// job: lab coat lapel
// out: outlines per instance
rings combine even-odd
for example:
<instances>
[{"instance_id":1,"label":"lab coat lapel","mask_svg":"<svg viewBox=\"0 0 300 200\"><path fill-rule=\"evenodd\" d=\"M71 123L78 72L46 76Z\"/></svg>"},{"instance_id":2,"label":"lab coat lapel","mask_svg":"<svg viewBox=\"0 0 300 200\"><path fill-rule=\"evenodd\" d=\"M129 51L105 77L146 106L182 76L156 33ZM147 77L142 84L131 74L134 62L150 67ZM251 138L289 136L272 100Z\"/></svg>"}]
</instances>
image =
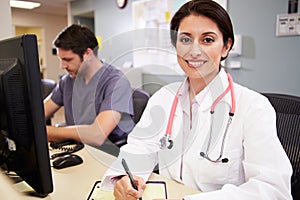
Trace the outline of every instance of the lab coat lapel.
<instances>
[{"instance_id":1,"label":"lab coat lapel","mask_svg":"<svg viewBox=\"0 0 300 200\"><path fill-rule=\"evenodd\" d=\"M180 170L181 166L182 144L183 131L182 126L182 110L181 105L178 104L175 114L172 130L173 147L170 149L166 148L162 149L160 153L159 154L159 167L160 173L169 178L175 179L176 181L180 182Z\"/></svg>"},{"instance_id":2,"label":"lab coat lapel","mask_svg":"<svg viewBox=\"0 0 300 200\"><path fill-rule=\"evenodd\" d=\"M206 111L204 110L208 109L203 116L207 116L204 118L207 120L206 123L201 125L202 122L199 122L200 126L197 129L204 131L205 138L202 138L202 142L204 141L201 146L201 151L206 152L209 144L210 144L209 149L209 154L215 148L220 148L221 143L222 139L220 139L223 135L228 118L228 114L230 109L231 103L231 96L229 91L216 106L213 111L215 111L213 115L210 114L210 108L213 103L227 87L229 85L227 76L224 70L222 69L219 74L215 78L208 86L209 91L207 96L204 101L204 106L201 110ZM217 157L220 155L210 155L213 157ZM210 130L210 126L212 126L212 130ZM203 118L200 119L203 120Z\"/></svg>"}]
</instances>

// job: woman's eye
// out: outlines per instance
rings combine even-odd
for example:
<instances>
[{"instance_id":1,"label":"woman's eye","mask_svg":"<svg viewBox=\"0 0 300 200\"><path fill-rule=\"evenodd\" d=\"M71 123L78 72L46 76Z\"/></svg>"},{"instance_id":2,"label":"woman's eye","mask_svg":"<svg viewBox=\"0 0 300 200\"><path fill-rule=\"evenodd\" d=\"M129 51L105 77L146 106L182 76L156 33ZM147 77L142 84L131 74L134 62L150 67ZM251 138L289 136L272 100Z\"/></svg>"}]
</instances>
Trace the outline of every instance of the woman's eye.
<instances>
[{"instance_id":1,"label":"woman's eye","mask_svg":"<svg viewBox=\"0 0 300 200\"><path fill-rule=\"evenodd\" d=\"M191 39L187 37L182 37L181 39L180 37L180 42L185 44L190 43L191 43Z\"/></svg>"},{"instance_id":2,"label":"woman's eye","mask_svg":"<svg viewBox=\"0 0 300 200\"><path fill-rule=\"evenodd\" d=\"M214 42L214 39L212 38L204 38L203 42L206 43L210 43Z\"/></svg>"}]
</instances>

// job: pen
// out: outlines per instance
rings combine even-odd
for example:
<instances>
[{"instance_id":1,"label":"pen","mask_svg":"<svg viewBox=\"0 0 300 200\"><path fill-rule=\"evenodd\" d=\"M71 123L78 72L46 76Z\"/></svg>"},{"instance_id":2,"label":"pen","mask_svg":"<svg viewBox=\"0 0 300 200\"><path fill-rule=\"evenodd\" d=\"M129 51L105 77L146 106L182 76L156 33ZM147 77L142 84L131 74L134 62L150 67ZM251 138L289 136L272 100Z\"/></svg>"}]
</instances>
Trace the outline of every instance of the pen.
<instances>
[{"instance_id":1,"label":"pen","mask_svg":"<svg viewBox=\"0 0 300 200\"><path fill-rule=\"evenodd\" d=\"M132 185L135 190L138 190L138 188L129 169L127 164L124 158L122 158L122 164L127 174L128 175ZM142 197L140 197L139 200L142 200Z\"/></svg>"}]
</instances>

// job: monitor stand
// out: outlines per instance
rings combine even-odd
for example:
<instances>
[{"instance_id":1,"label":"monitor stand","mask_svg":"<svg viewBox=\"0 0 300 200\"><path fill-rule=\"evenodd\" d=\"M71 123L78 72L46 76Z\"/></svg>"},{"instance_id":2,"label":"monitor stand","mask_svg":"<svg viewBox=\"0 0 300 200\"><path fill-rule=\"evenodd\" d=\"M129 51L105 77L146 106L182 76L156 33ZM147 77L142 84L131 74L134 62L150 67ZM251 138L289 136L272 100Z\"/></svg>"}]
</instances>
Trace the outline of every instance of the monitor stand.
<instances>
[{"instance_id":1,"label":"monitor stand","mask_svg":"<svg viewBox=\"0 0 300 200\"><path fill-rule=\"evenodd\" d=\"M8 172L5 170L1 169L1 173L2 173L8 177L10 179L13 184L12 186L14 190L20 193L21 194L29 196L40 197L42 198L48 195L43 195L36 193L34 189L30 186L21 178L16 174L13 172Z\"/></svg>"}]
</instances>

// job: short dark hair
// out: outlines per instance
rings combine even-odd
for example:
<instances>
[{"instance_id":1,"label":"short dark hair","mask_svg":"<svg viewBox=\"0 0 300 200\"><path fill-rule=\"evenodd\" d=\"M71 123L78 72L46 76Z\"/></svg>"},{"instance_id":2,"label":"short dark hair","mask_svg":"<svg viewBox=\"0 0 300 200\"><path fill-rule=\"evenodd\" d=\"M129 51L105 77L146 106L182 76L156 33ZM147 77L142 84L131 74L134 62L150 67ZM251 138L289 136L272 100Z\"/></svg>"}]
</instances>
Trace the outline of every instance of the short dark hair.
<instances>
[{"instance_id":1,"label":"short dark hair","mask_svg":"<svg viewBox=\"0 0 300 200\"><path fill-rule=\"evenodd\" d=\"M72 50L72 52L79 55L81 59L83 58L83 54L84 54L87 48L88 48L92 49L95 55L97 55L98 47L98 43L96 37L92 31L88 28L82 25L74 24L72 24L60 32L56 39L55 38L54 44L56 48L60 48L64 50Z\"/></svg>"},{"instance_id":2,"label":"short dark hair","mask_svg":"<svg viewBox=\"0 0 300 200\"><path fill-rule=\"evenodd\" d=\"M170 26L170 33L171 41L173 46L176 47L177 38L177 34L180 23L182 19L190 15L194 15L197 16L202 15L209 18L215 22L222 33L223 35L223 41L225 46L228 42L228 39L231 38L232 40L232 44L230 48L231 49L234 43L234 36L232 23L230 18L227 12L224 8L214 1L212 0L192 0L182 5L179 9L174 15L171 21ZM222 57L221 60L223 60L227 57Z\"/></svg>"}]
</instances>

